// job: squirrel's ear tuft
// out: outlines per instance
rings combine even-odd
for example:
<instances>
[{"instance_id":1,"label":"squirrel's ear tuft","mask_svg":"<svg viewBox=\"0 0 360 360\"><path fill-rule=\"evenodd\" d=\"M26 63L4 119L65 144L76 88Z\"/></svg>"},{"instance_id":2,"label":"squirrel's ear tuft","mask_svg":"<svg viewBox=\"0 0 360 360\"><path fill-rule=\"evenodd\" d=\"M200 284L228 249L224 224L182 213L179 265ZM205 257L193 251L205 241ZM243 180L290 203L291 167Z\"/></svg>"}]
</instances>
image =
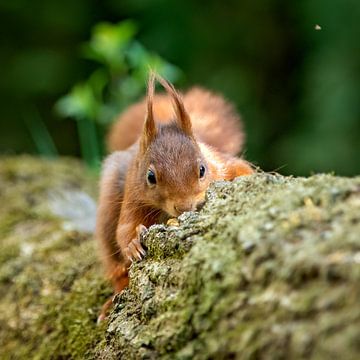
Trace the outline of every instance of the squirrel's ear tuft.
<instances>
[{"instance_id":1,"label":"squirrel's ear tuft","mask_svg":"<svg viewBox=\"0 0 360 360\"><path fill-rule=\"evenodd\" d=\"M153 112L153 101L155 89L155 74L151 70L149 77L147 91L147 108L143 131L140 142L142 151L145 151L156 136L156 129Z\"/></svg>"},{"instance_id":2,"label":"squirrel's ear tuft","mask_svg":"<svg viewBox=\"0 0 360 360\"><path fill-rule=\"evenodd\" d=\"M176 120L179 127L188 135L193 137L191 120L185 108L181 97L172 84L165 79L158 75L156 75L156 78L159 82L165 89L166 91L172 99L174 106L176 114Z\"/></svg>"}]
</instances>

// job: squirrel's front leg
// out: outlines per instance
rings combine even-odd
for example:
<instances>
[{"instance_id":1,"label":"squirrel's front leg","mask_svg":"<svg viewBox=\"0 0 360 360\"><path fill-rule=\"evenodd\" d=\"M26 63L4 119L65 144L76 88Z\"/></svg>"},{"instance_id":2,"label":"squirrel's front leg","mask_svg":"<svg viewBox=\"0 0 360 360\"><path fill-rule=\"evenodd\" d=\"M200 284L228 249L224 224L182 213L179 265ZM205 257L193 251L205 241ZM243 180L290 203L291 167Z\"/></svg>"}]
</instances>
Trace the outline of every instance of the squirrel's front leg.
<instances>
[{"instance_id":1,"label":"squirrel's front leg","mask_svg":"<svg viewBox=\"0 0 360 360\"><path fill-rule=\"evenodd\" d=\"M119 247L126 266L129 267L133 261L142 259L146 253L140 241L141 234L150 226L158 221L161 211L153 208L142 203L137 202L135 198L127 193L124 200L116 232L116 240Z\"/></svg>"},{"instance_id":2,"label":"squirrel's front leg","mask_svg":"<svg viewBox=\"0 0 360 360\"><path fill-rule=\"evenodd\" d=\"M125 200L116 231L116 239L124 260L125 262L125 266L129 267L132 262L136 260L140 260L145 256L145 251L141 244L140 239L141 233L146 230L144 223L147 217L147 209L139 205L139 210L133 208L136 204L132 201L126 201Z\"/></svg>"},{"instance_id":3,"label":"squirrel's front leg","mask_svg":"<svg viewBox=\"0 0 360 360\"><path fill-rule=\"evenodd\" d=\"M124 256L128 261L132 262L136 260L140 260L144 257L146 253L140 242L141 233L142 233L148 229L142 224L138 224L135 229L135 236L128 242L129 236L124 237L123 230L120 225L118 229L119 232L118 237L120 240L120 247L122 252Z\"/></svg>"},{"instance_id":4,"label":"squirrel's front leg","mask_svg":"<svg viewBox=\"0 0 360 360\"><path fill-rule=\"evenodd\" d=\"M120 293L129 284L128 269L132 262L137 259L141 260L145 253L145 251L140 242L140 234L147 229L142 223L136 226L135 223L121 223L120 221L116 231L116 237L118 245L121 251L121 256L118 262L110 261L107 262L108 275L111 280L115 294ZM113 295L103 305L98 318L98 323L105 319L113 303Z\"/></svg>"}]
</instances>

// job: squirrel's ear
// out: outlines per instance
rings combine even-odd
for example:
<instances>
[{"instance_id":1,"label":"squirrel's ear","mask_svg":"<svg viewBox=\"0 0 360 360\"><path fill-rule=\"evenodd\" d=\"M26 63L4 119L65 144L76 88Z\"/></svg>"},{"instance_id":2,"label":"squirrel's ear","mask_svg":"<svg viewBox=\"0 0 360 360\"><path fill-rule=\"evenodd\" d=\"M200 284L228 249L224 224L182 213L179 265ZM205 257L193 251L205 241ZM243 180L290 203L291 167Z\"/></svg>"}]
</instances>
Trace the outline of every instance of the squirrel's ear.
<instances>
[{"instance_id":1,"label":"squirrel's ear","mask_svg":"<svg viewBox=\"0 0 360 360\"><path fill-rule=\"evenodd\" d=\"M178 126L188 135L193 137L191 120L185 108L181 97L172 84L165 79L158 75L155 75L157 79L172 99L173 101L176 114L176 118Z\"/></svg>"},{"instance_id":2,"label":"squirrel's ear","mask_svg":"<svg viewBox=\"0 0 360 360\"><path fill-rule=\"evenodd\" d=\"M147 104L147 108L145 120L142 134L140 142L141 150L144 151L148 148L149 144L152 142L156 135L156 129L153 112L153 101L155 89L155 73L151 72L149 77L147 91L147 98L146 100Z\"/></svg>"}]
</instances>

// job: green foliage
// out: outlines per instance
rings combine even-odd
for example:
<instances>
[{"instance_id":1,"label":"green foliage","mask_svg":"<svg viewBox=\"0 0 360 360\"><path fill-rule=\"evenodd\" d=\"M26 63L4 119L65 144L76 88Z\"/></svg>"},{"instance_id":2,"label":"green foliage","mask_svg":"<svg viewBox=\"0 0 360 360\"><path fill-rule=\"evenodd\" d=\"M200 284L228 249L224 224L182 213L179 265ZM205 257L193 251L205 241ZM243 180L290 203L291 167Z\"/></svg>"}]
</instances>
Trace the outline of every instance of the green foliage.
<instances>
[{"instance_id":1,"label":"green foliage","mask_svg":"<svg viewBox=\"0 0 360 360\"><path fill-rule=\"evenodd\" d=\"M176 82L180 76L180 70L166 61L156 54L150 52L141 44L135 38L137 27L134 22L128 20L117 24L103 23L97 24L93 29L91 39L82 46L83 54L87 59L95 62L97 66L93 73L84 81L74 85L70 92L57 102L56 107L61 115L75 119L78 123L79 136L83 155L88 165L94 168L98 165L102 152L98 142L99 135L97 127L106 128L125 107L139 98L144 92L149 70L153 69L171 81Z\"/></svg>"}]
</instances>

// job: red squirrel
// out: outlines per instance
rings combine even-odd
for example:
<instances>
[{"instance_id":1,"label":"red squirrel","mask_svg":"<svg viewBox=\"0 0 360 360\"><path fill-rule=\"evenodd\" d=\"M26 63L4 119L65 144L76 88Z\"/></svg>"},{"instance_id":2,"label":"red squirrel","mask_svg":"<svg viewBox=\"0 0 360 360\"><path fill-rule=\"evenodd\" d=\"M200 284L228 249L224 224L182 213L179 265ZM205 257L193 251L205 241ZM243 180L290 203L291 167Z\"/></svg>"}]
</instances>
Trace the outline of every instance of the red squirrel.
<instances>
[{"instance_id":1,"label":"red squirrel","mask_svg":"<svg viewBox=\"0 0 360 360\"><path fill-rule=\"evenodd\" d=\"M197 210L203 203L206 191L210 183L216 180L231 180L238 176L254 173L251 165L244 160L235 156L241 149L244 138L239 118L232 106L221 97L201 88L192 88L182 96L177 92L172 84L158 75L151 73L149 78L146 98L130 107L122 113L110 132L108 140L109 148L113 153L104 160L101 180L96 232L107 276L112 283L115 293L122 291L128 284L128 268L132 262L143 258L145 251L140 242L140 233L151 225L179 215L184 212ZM156 79L163 87L167 94L155 95L155 84ZM109 301L103 307L104 313L109 305Z\"/></svg>"}]
</instances>

